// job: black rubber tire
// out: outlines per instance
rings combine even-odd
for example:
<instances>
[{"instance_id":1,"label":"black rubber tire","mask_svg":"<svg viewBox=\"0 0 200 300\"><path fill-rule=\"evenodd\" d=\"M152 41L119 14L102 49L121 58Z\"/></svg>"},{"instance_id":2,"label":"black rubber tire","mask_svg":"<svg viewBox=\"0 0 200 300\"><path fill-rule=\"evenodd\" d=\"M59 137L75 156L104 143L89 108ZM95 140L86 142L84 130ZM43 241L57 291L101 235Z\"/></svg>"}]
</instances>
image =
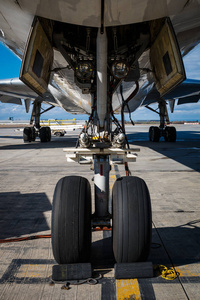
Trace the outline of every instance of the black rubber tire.
<instances>
[{"instance_id":1,"label":"black rubber tire","mask_svg":"<svg viewBox=\"0 0 200 300\"><path fill-rule=\"evenodd\" d=\"M34 129L34 127L30 127L31 129L31 140L34 141L35 141L36 137L35 127Z\"/></svg>"},{"instance_id":2,"label":"black rubber tire","mask_svg":"<svg viewBox=\"0 0 200 300\"><path fill-rule=\"evenodd\" d=\"M151 204L149 192L145 182L140 178L132 176L118 178L113 187L112 195L113 207L113 250L116 262L120 263L139 262L147 260L150 250L152 234L152 223Z\"/></svg>"},{"instance_id":3,"label":"black rubber tire","mask_svg":"<svg viewBox=\"0 0 200 300\"><path fill-rule=\"evenodd\" d=\"M35 128L33 127L25 127L23 131L23 136L24 142L30 142L35 141Z\"/></svg>"},{"instance_id":4,"label":"black rubber tire","mask_svg":"<svg viewBox=\"0 0 200 300\"><path fill-rule=\"evenodd\" d=\"M176 128L173 126L169 127L166 127L165 130L165 136L164 134L165 141L170 142L176 142Z\"/></svg>"},{"instance_id":5,"label":"black rubber tire","mask_svg":"<svg viewBox=\"0 0 200 300\"><path fill-rule=\"evenodd\" d=\"M61 132L55 132L54 135L58 137L61 137Z\"/></svg>"},{"instance_id":6,"label":"black rubber tire","mask_svg":"<svg viewBox=\"0 0 200 300\"><path fill-rule=\"evenodd\" d=\"M80 176L68 176L59 180L56 186L53 199L52 218L52 248L54 257L58 264L63 264L85 262L89 262L91 247L91 190L90 185L87 179Z\"/></svg>"},{"instance_id":7,"label":"black rubber tire","mask_svg":"<svg viewBox=\"0 0 200 300\"><path fill-rule=\"evenodd\" d=\"M43 142L50 142L51 140L51 131L50 127L41 127L39 131L40 141Z\"/></svg>"},{"instance_id":8,"label":"black rubber tire","mask_svg":"<svg viewBox=\"0 0 200 300\"><path fill-rule=\"evenodd\" d=\"M153 142L159 142L160 138L160 131L159 127L153 126L152 125L149 129L149 140Z\"/></svg>"}]
</instances>

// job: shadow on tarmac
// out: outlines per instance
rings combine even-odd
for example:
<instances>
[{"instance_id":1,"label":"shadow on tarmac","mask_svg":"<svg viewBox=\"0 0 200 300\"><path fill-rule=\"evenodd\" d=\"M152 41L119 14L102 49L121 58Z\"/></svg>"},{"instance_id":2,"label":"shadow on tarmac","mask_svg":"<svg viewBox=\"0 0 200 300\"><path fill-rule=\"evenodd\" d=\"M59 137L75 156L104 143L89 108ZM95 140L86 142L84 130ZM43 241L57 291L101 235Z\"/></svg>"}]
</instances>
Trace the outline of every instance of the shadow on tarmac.
<instances>
[{"instance_id":1,"label":"shadow on tarmac","mask_svg":"<svg viewBox=\"0 0 200 300\"><path fill-rule=\"evenodd\" d=\"M199 238L200 234L200 219L196 220L192 220L186 224L179 225L181 226L171 227L153 228L152 235L152 245L150 253L149 260L153 262L154 265L158 265L161 264L170 266L172 261L174 266L181 266L198 263L200 262L200 242Z\"/></svg>"},{"instance_id":2,"label":"shadow on tarmac","mask_svg":"<svg viewBox=\"0 0 200 300\"><path fill-rule=\"evenodd\" d=\"M192 220L186 224L182 224L181 226L172 227L152 228L152 244L148 261L152 261L153 265L158 265L162 264L170 267L172 266L171 262L176 266L199 263L200 261L200 242L199 238L200 234L200 219L196 220ZM103 232L104 238L92 243L92 250L91 261L94 266L99 267L106 269L113 268L115 262L114 255L112 249L112 232L111 231L107 232Z\"/></svg>"},{"instance_id":3,"label":"shadow on tarmac","mask_svg":"<svg viewBox=\"0 0 200 300\"><path fill-rule=\"evenodd\" d=\"M24 285L25 284L33 284L50 283L50 279L48 275L48 277L44 277L38 276L38 275L41 271L40 272L40 267L42 267L42 265L51 265L55 264L55 260L51 259L13 259L12 261L0 279L0 284L11 283L20 284ZM20 268L25 269L23 268L29 269L27 268L31 265L33 269L33 266L37 267L35 273L38 274L34 276L33 275L33 270L31 270L31 274L30 278L25 272L20 272L20 274L18 274Z\"/></svg>"},{"instance_id":4,"label":"shadow on tarmac","mask_svg":"<svg viewBox=\"0 0 200 300\"><path fill-rule=\"evenodd\" d=\"M23 143L18 144L0 145L0 150L14 150L39 149L50 149L57 148L74 147L76 146L77 138L78 137L55 137L55 138L53 137L51 142L43 143L41 143L39 139L35 139L37 140L34 142L26 143L25 144L21 138L22 142Z\"/></svg>"},{"instance_id":5,"label":"shadow on tarmac","mask_svg":"<svg viewBox=\"0 0 200 300\"><path fill-rule=\"evenodd\" d=\"M186 142L192 141L195 142L200 142L200 131L178 131L177 129L177 142L183 141ZM134 133L129 133L127 134L129 142L133 143L137 141L149 141L149 134L148 132L132 132ZM165 142L163 137L161 137L160 140L160 142ZM133 126L133 131L134 131L134 127ZM157 144L159 143L154 143ZM172 144L174 143L169 143Z\"/></svg>"},{"instance_id":6,"label":"shadow on tarmac","mask_svg":"<svg viewBox=\"0 0 200 300\"><path fill-rule=\"evenodd\" d=\"M19 139L19 140L23 138L20 136L15 136L17 135L9 136L11 135L7 136L6 135L4 136L0 136L0 139L6 139L4 138L9 139Z\"/></svg>"},{"instance_id":7,"label":"shadow on tarmac","mask_svg":"<svg viewBox=\"0 0 200 300\"><path fill-rule=\"evenodd\" d=\"M156 152L161 153L164 157L159 158L153 160L158 161L166 157L176 161L200 173L200 135L198 131L182 131L177 134L177 142L175 143L165 142L163 138L157 143L148 141L148 133L141 132L141 133L130 134L126 135L128 136L129 143L135 146L140 146L147 147L151 149Z\"/></svg>"},{"instance_id":8,"label":"shadow on tarmac","mask_svg":"<svg viewBox=\"0 0 200 300\"><path fill-rule=\"evenodd\" d=\"M23 235L28 235L30 234L48 230L50 229L43 213L52 209L52 207L45 193L37 193L23 194L19 192L5 192L0 194L0 231L0 239L4 239L12 237L19 237Z\"/></svg>"}]
</instances>

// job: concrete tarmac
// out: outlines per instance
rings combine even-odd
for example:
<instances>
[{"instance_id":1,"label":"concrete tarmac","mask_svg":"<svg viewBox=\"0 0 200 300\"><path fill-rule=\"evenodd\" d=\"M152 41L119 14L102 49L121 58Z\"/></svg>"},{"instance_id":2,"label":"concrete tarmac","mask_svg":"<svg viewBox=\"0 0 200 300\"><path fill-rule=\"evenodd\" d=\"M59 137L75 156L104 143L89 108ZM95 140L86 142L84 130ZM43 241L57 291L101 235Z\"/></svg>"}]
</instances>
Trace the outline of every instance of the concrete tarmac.
<instances>
[{"instance_id":1,"label":"concrete tarmac","mask_svg":"<svg viewBox=\"0 0 200 300\"><path fill-rule=\"evenodd\" d=\"M177 143L169 143L162 140L158 143L148 142L148 125L136 125L135 127L127 126L127 132L129 141L133 147L139 147L140 151L136 162L128 164L133 175L138 176L146 181L151 195L153 218L153 229L152 246L148 260L152 262L155 269L153 278L145 279L115 280L113 270L114 261L112 253L112 243L111 232L93 232L92 237L92 262L95 272L95 276L103 275L96 285L83 284L79 285L72 285L69 290L62 289L62 284L52 284L50 279L52 267L55 263L52 253L50 238L35 239L18 242L0 243L0 299L79 299L151 299L177 299L183 300L188 299L200 299L200 151L200 125L177 125ZM89 165L80 165L66 162L63 148L75 146L78 131L71 132L64 137L53 137L51 143L41 143L37 141L32 143L24 144L22 137L22 132L13 128L0 128L0 240L39 235L49 235L51 226L51 211L53 194L56 183L62 177L68 175L80 175L89 179L93 190L92 173ZM112 187L115 177L125 176L124 166L116 165L110 173ZM161 275L161 270L165 267L172 272Z\"/></svg>"}]
</instances>

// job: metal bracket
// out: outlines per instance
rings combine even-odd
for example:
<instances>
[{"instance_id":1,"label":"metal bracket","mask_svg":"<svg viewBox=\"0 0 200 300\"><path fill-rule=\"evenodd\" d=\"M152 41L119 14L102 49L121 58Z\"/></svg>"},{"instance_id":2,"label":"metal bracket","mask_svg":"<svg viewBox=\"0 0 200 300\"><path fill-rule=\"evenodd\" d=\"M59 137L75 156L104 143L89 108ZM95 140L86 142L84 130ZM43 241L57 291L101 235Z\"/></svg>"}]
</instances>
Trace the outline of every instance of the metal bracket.
<instances>
[{"instance_id":1,"label":"metal bracket","mask_svg":"<svg viewBox=\"0 0 200 300\"><path fill-rule=\"evenodd\" d=\"M89 164L93 162L93 156L96 155L109 155L110 157L110 163L111 165L116 164L122 164L126 162L135 162L138 155L134 152L138 152L141 150L138 148L127 149L115 148L102 148L104 149L98 148L64 148L62 151L67 152L66 157L68 162L77 162L81 164Z\"/></svg>"}]
</instances>

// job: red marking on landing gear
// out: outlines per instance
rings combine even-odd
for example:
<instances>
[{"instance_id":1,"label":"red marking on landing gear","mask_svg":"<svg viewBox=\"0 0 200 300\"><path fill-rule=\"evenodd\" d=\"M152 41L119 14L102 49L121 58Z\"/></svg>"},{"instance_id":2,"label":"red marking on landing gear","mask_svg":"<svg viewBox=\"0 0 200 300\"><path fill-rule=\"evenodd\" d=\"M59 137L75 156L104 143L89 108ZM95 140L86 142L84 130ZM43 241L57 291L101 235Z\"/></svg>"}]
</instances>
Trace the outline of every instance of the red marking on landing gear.
<instances>
[{"instance_id":1,"label":"red marking on landing gear","mask_svg":"<svg viewBox=\"0 0 200 300\"><path fill-rule=\"evenodd\" d=\"M110 227L101 227L103 228L99 227L96 227L91 230L93 231L110 231L113 229Z\"/></svg>"},{"instance_id":2,"label":"red marking on landing gear","mask_svg":"<svg viewBox=\"0 0 200 300\"><path fill-rule=\"evenodd\" d=\"M103 165L101 163L100 168L100 176L103 176Z\"/></svg>"}]
</instances>

